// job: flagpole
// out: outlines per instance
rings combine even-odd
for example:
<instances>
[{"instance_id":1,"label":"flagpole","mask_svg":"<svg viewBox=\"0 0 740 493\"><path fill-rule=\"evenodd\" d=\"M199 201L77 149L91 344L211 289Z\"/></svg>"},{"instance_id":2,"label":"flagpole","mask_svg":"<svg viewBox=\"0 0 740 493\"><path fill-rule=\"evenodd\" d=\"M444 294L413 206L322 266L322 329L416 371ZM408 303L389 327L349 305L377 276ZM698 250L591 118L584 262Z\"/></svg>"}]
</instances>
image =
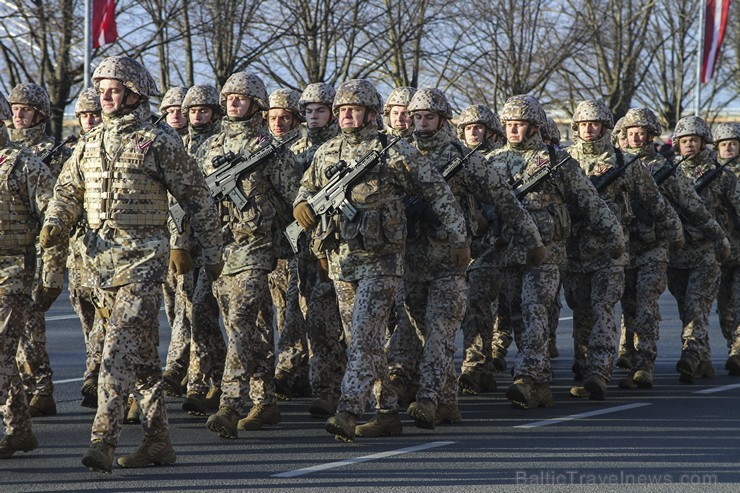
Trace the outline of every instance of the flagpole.
<instances>
[{"instance_id":1,"label":"flagpole","mask_svg":"<svg viewBox=\"0 0 740 493\"><path fill-rule=\"evenodd\" d=\"M85 0L84 3L85 12L84 31L84 40L85 44L84 49L84 62L83 85L83 89L87 89L90 84L90 76L91 46L91 9L90 0Z\"/></svg>"},{"instance_id":2,"label":"flagpole","mask_svg":"<svg viewBox=\"0 0 740 493\"><path fill-rule=\"evenodd\" d=\"M699 20L699 33L697 41L697 63L695 89L695 116L700 116L701 94L701 87L702 65L704 38L706 0L699 0L700 7Z\"/></svg>"}]
</instances>

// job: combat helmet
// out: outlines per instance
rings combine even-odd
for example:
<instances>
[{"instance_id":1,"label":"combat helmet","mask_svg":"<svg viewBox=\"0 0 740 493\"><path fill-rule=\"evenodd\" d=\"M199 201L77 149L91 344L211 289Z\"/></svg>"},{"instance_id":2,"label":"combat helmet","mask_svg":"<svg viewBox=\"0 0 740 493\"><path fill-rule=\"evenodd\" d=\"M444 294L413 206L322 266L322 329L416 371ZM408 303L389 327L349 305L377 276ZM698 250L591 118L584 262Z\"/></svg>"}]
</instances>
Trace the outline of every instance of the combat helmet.
<instances>
[{"instance_id":1,"label":"combat helmet","mask_svg":"<svg viewBox=\"0 0 740 493\"><path fill-rule=\"evenodd\" d=\"M387 116L390 114L392 107L397 106L408 107L417 89L409 86L404 86L393 89L389 95L384 105L383 114Z\"/></svg>"},{"instance_id":2,"label":"combat helmet","mask_svg":"<svg viewBox=\"0 0 740 493\"><path fill-rule=\"evenodd\" d=\"M327 107L331 108L336 94L334 87L330 84L326 83L313 83L306 86L298 101L298 105L301 115L305 116L306 106L313 103L326 105Z\"/></svg>"},{"instance_id":3,"label":"combat helmet","mask_svg":"<svg viewBox=\"0 0 740 493\"><path fill-rule=\"evenodd\" d=\"M215 87L210 85L196 85L188 89L183 99L181 105L183 113L187 113L191 107L198 106L206 106L211 108L216 113L220 114L223 112L220 103L220 97L219 93Z\"/></svg>"},{"instance_id":4,"label":"combat helmet","mask_svg":"<svg viewBox=\"0 0 740 493\"><path fill-rule=\"evenodd\" d=\"M103 60L98 66L93 73L93 83L96 89L99 89L100 80L105 79L109 79L116 80L123 84L129 90L145 99L149 98L153 89L152 84L153 79L146 68L139 62L127 56L119 55L109 57Z\"/></svg>"},{"instance_id":5,"label":"combat helmet","mask_svg":"<svg viewBox=\"0 0 740 493\"><path fill-rule=\"evenodd\" d=\"M457 132L458 138L464 140L464 133L466 125L476 124L480 124L485 126L495 134L505 138L505 134L498 117L491 109L483 105L471 105L463 110L457 120Z\"/></svg>"},{"instance_id":6,"label":"combat helmet","mask_svg":"<svg viewBox=\"0 0 740 493\"><path fill-rule=\"evenodd\" d=\"M79 118L81 113L101 113L102 109L99 96L94 87L89 87L81 92L75 104L74 110L75 116Z\"/></svg>"},{"instance_id":7,"label":"combat helmet","mask_svg":"<svg viewBox=\"0 0 740 493\"><path fill-rule=\"evenodd\" d=\"M304 119L299 107L299 101L301 97L301 94L294 90L285 88L281 88L276 90L269 95L269 109L285 109L289 111L297 118L302 121Z\"/></svg>"},{"instance_id":8,"label":"combat helmet","mask_svg":"<svg viewBox=\"0 0 740 493\"><path fill-rule=\"evenodd\" d=\"M673 146L674 150L679 150L679 141L681 137L695 135L700 137L705 145L713 143L712 134L708 125L702 118L693 115L682 118L677 123L673 135Z\"/></svg>"},{"instance_id":9,"label":"combat helmet","mask_svg":"<svg viewBox=\"0 0 740 493\"><path fill-rule=\"evenodd\" d=\"M15 86L12 90L8 98L8 102L12 105L17 104L29 106L33 108L45 119L50 117L51 111L50 101L47 91L40 85L33 83L22 83Z\"/></svg>"},{"instance_id":10,"label":"combat helmet","mask_svg":"<svg viewBox=\"0 0 740 493\"><path fill-rule=\"evenodd\" d=\"M332 108L334 115L338 116L340 106L347 105L356 105L366 107L379 114L383 106L381 98L376 88L369 80L363 79L351 79L340 84L336 91L336 93Z\"/></svg>"},{"instance_id":11,"label":"combat helmet","mask_svg":"<svg viewBox=\"0 0 740 493\"><path fill-rule=\"evenodd\" d=\"M452 119L452 109L444 93L440 89L427 88L423 88L417 90L411 99L407 108L410 113L418 111L429 111L438 113L442 117L448 119Z\"/></svg>"},{"instance_id":12,"label":"combat helmet","mask_svg":"<svg viewBox=\"0 0 740 493\"><path fill-rule=\"evenodd\" d=\"M266 111L269 109L267 92L264 83L260 77L254 74L243 72L236 72L229 77L223 86L220 93L220 102L221 106L226 107L226 99L229 94L237 94L249 97L256 102L260 110Z\"/></svg>"},{"instance_id":13,"label":"combat helmet","mask_svg":"<svg viewBox=\"0 0 740 493\"><path fill-rule=\"evenodd\" d=\"M654 112L647 108L633 108L628 110L624 117L620 119L623 123L624 130L634 127L640 127L644 128L654 136L659 136L662 132L658 119Z\"/></svg>"},{"instance_id":14,"label":"combat helmet","mask_svg":"<svg viewBox=\"0 0 740 493\"><path fill-rule=\"evenodd\" d=\"M534 97L530 95L516 95L508 99L505 103L499 116L501 122L504 123L508 121L526 121L537 127L541 127L545 125L547 121L546 114L538 100Z\"/></svg>"},{"instance_id":15,"label":"combat helmet","mask_svg":"<svg viewBox=\"0 0 740 493\"><path fill-rule=\"evenodd\" d=\"M160 110L163 114L168 108L175 107L181 107L184 99L189 89L181 86L175 86L167 90L161 101Z\"/></svg>"},{"instance_id":16,"label":"combat helmet","mask_svg":"<svg viewBox=\"0 0 740 493\"><path fill-rule=\"evenodd\" d=\"M12 117L12 111L9 103L5 96L0 91L0 120L10 120Z\"/></svg>"},{"instance_id":17,"label":"combat helmet","mask_svg":"<svg viewBox=\"0 0 740 493\"><path fill-rule=\"evenodd\" d=\"M610 110L602 100L586 100L580 102L577 106L572 118L572 122L571 126L572 130L577 131L579 122L585 122L590 121L602 123L605 128L610 129L614 127L613 117Z\"/></svg>"},{"instance_id":18,"label":"combat helmet","mask_svg":"<svg viewBox=\"0 0 740 493\"><path fill-rule=\"evenodd\" d=\"M717 143L726 140L736 140L740 141L740 124L732 122L725 122L727 123L722 123L717 126L712 134L714 138L714 142Z\"/></svg>"}]
</instances>

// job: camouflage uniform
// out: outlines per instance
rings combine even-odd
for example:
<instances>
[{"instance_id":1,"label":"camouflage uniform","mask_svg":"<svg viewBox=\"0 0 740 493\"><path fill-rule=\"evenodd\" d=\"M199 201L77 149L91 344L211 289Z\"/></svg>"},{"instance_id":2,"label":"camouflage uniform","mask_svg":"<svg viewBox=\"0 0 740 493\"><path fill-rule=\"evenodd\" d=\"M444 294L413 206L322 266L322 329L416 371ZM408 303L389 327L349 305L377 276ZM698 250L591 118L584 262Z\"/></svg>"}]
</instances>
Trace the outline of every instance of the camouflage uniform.
<instances>
[{"instance_id":1,"label":"camouflage uniform","mask_svg":"<svg viewBox=\"0 0 740 493\"><path fill-rule=\"evenodd\" d=\"M274 342L268 286L268 274L275 268L276 248L282 237L281 223L287 222L289 207L297 190L300 172L291 153L281 151L252 172L239 177L238 186L248 199L249 205L243 210L239 210L230 198L219 203L222 228L226 231L225 248L225 267L222 277L213 285L228 335L226 363L222 381L222 393L219 412L208 419L208 428L227 438L236 436L234 419L245 407L247 395L254 404L250 416L268 409L279 419L273 382L274 366ZM230 76L221 91L221 105L225 107L228 95L235 94L250 97L250 110L259 109L243 119L227 118L222 120L220 133L203 143L198 161L206 175L214 171L213 158L231 151L250 154L272 140L261 112L268 109L266 90L260 78L252 74L238 72Z\"/></svg>"},{"instance_id":2,"label":"camouflage uniform","mask_svg":"<svg viewBox=\"0 0 740 493\"><path fill-rule=\"evenodd\" d=\"M505 277L502 307L509 313L518 350L513 370L514 382L507 390L507 397L520 407L547 406L553 403L548 384L551 377L550 361L547 347L549 334L548 307L554 303L560 279L559 266L565 259L565 241L570 233L571 213L580 215L592 230L599 233L607 240L609 249L624 246L624 239L617 219L600 198L575 161L562 151L544 145L538 128L546 124L546 116L538 101L533 96L514 96L507 101L500 115L502 123L524 121L530 124L527 137L523 142L507 144L494 155L492 160L512 183L521 179L523 183L542 166L562 163L559 169L535 191L523 198L523 204L533 217L547 250L543 263L537 267L525 266L520 240L505 227L502 231L502 240L498 241L499 263L504 269Z\"/></svg>"},{"instance_id":3,"label":"camouflage uniform","mask_svg":"<svg viewBox=\"0 0 740 493\"><path fill-rule=\"evenodd\" d=\"M383 348L387 320L396 299L395 294L402 273L406 227L403 209L403 196L405 192L420 196L429 202L446 228L447 240L455 247L464 247L466 238L465 226L461 211L444 180L428 161L422 158L412 146L402 140L391 147L376 166L363 175L352 189L349 197L361 216L353 222L340 214L331 221L339 231L339 243L326 248L329 260L329 275L334 281L347 343L349 361L342 382L342 394L337 407L337 415L327 420L327 431L349 440L354 439L356 419L363 414L371 390L378 385L381 390L376 397L379 414L396 413L398 408L396 392L389 386L387 360ZM342 105L359 105L366 108L364 125L359 128L346 130L320 147L301 182L301 188L295 202L296 208L328 182L325 171L340 161L351 163L373 150L380 150L388 137L379 136L376 123L369 121L368 111L380 112L380 97L372 84L364 80L350 80L339 86L334 103L334 114L338 114Z\"/></svg>"},{"instance_id":4,"label":"camouflage uniform","mask_svg":"<svg viewBox=\"0 0 740 493\"><path fill-rule=\"evenodd\" d=\"M33 397L30 404L32 416L57 414L53 399L53 373L46 348L46 326L43 312L38 310L36 304L32 304L26 320L26 324L21 336L16 357L25 391ZM28 149L41 158L55 147L55 140L46 134L46 121L51 114L50 100L45 89L35 83L22 83L13 88L8 99L11 105L20 104L32 107L41 115L41 122L28 128L10 128L10 139L16 144ZM65 145L47 165L55 179L59 175L62 165L71 153ZM32 298L36 299L40 285L40 276L43 265L39 247L37 248L36 277ZM40 404L45 401L51 402L48 406Z\"/></svg>"},{"instance_id":5,"label":"camouflage uniform","mask_svg":"<svg viewBox=\"0 0 740 493\"><path fill-rule=\"evenodd\" d=\"M54 179L47 166L22 147L11 143L3 124L0 133L0 222L2 229L0 236L0 308L1 312L0 338L2 361L0 365L0 405L4 406L3 418L5 426L5 436L0 443L0 458L7 458L18 450L28 451L36 448L37 444L32 432L28 401L20 380L15 358L19 340L29 312L33 304L31 297L33 285L37 281L35 244L38 230L52 193ZM61 290L64 278L64 261L66 245L42 250L43 262L42 285ZM7 120L11 118L10 108L4 96L0 94L0 120Z\"/></svg>"},{"instance_id":6,"label":"camouflage uniform","mask_svg":"<svg viewBox=\"0 0 740 493\"><path fill-rule=\"evenodd\" d=\"M708 237L692 224L684 224L687 243L683 248L670 254L668 268L668 289L676 299L683 325L682 342L682 355L676 366L681 382L692 383L696 377L714 377L708 336L708 319L712 304L718 292L720 279L720 269L716 252L729 251L729 244L726 238ZM699 194L707 209L723 228L732 227L731 210L740 207L737 195L737 180L734 173L723 173ZM703 142L702 148L712 142L712 135L706 123L700 117L685 117L677 122L673 144L675 150L679 150L678 143L681 137L693 135L699 136ZM683 160L680 167L690 180L698 180L703 174L717 165L704 147L699 153L688 159ZM729 231L725 229L725 237Z\"/></svg>"},{"instance_id":7,"label":"camouflage uniform","mask_svg":"<svg viewBox=\"0 0 740 493\"><path fill-rule=\"evenodd\" d=\"M108 320L98 387L98 407L92 430L92 443L82 462L96 469L110 471L113 453L120 433L124 406L129 392L135 392L141 407L145 437L144 445L156 437L169 444L163 395L161 366L157 350L159 338L157 318L162 299L161 286L167 270L168 250L167 211L167 192L171 192L189 214L201 241L206 264L219 264L221 257L221 234L205 182L194 161L188 157L181 143L151 123L146 102L150 92L146 69L133 59L123 56L106 58L94 71L93 80L97 89L102 79L117 81L140 98L140 103L130 113L122 109L112 114L103 114L103 124L95 128L75 149L56 185L42 232L53 238L63 237L84 213L89 228L85 242L94 261L98 276L98 297ZM175 461L173 451L167 462Z\"/></svg>"},{"instance_id":8,"label":"camouflage uniform","mask_svg":"<svg viewBox=\"0 0 740 493\"><path fill-rule=\"evenodd\" d=\"M461 271L450 263L446 235L428 219L421 217L409 224L404 275L406 305L412 324L424 347L419 369L421 377L417 401L427 399L436 404L457 404L457 384L453 365L454 337L463 319L467 303L467 285ZM540 235L532 219L505 183L498 171L491 166L480 153L470 154L463 169L447 182L461 206L465 215L469 242L476 236L478 225L477 214L480 202L491 204L505 221L512 232L520 238L524 248L528 250L542 246ZM414 131L414 142L424 156L441 171L455 157L463 157L469 152L444 132L439 129L431 134ZM417 111L434 111L440 116L440 128L451 118L451 110L443 93L433 89L418 89L408 108L412 115ZM482 302L490 304L492 297Z\"/></svg>"},{"instance_id":9,"label":"camouflage uniform","mask_svg":"<svg viewBox=\"0 0 740 493\"><path fill-rule=\"evenodd\" d=\"M623 253L615 259L605 249L604 239L595 234L579 221L574 221L574 233L568 245L568 260L564 282L566 300L573 311L575 364L575 371L591 379L598 376L604 384L610 380L613 368L617 335L614 308L624 292L624 269L629 265L629 256ZM589 142L576 135L574 145L566 149L570 155L577 159L588 177L596 179L614 168L629 165L621 176L599 193L621 222L625 238L629 241L630 226L636 216L642 214L649 216L669 241L682 241L681 222L662 197L646 166L632 162L636 157L614 148L609 142L608 129L613 126L611 113L602 101L591 100L580 102L573 116L572 129L577 132L579 122L602 122L601 137ZM601 391L591 398L602 399Z\"/></svg>"},{"instance_id":10,"label":"camouflage uniform","mask_svg":"<svg viewBox=\"0 0 740 493\"><path fill-rule=\"evenodd\" d=\"M402 86L392 90L385 102L383 109L383 122L385 126L383 131L389 135L397 137L401 137L410 142L413 138L413 127L406 129L399 129L391 127L390 116L391 109L395 106L407 107L416 91L415 87Z\"/></svg>"}]
</instances>

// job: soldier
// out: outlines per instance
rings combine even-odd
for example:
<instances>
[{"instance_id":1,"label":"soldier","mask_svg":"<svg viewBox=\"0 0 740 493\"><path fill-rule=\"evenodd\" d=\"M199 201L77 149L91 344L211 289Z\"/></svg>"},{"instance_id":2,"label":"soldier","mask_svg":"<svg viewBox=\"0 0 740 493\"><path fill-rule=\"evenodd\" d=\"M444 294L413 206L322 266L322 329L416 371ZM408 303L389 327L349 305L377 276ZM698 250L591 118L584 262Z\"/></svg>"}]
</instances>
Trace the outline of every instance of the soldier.
<instances>
[{"instance_id":1,"label":"soldier","mask_svg":"<svg viewBox=\"0 0 740 493\"><path fill-rule=\"evenodd\" d=\"M227 232L224 275L214 286L228 336L227 352L219 411L208 418L207 427L223 438L236 438L239 430L257 430L268 424L277 424L281 418L276 399L273 381L274 367L274 339L267 276L275 267L278 243L282 238L282 229L298 186L300 172L291 152L281 152L272 156L252 172L238 177L238 186L249 202L242 211L228 197L219 204L222 226ZM250 154L272 141L262 112L268 110L268 99L264 84L258 76L243 71L230 76L221 90L221 105L225 107L227 116L221 123L222 130L203 144L200 165L206 175L213 171L213 159L230 151ZM248 394L254 404L246 417L240 420L240 416Z\"/></svg>"},{"instance_id":2,"label":"soldier","mask_svg":"<svg viewBox=\"0 0 740 493\"><path fill-rule=\"evenodd\" d=\"M416 399L408 408L408 413L415 421L417 427L433 429L439 422L458 422L461 418L457 402L457 388L453 360L455 350L454 337L462 321L466 309L467 287L463 274L467 265L461 269L450 262L446 237L432 219L422 216L408 218L409 222L404 274L405 302L413 326L424 347L419 369L421 377ZM477 234L479 201L491 204L505 220L512 232L521 238L526 248L529 262L534 266L543 260L546 253L537 229L531 218L495 169L478 152L467 156L467 163L448 182L465 215L469 241ZM453 114L444 93L435 89L418 89L408 106L414 122L414 144L441 171L456 157L462 158L468 154L444 129ZM489 306L498 293L487 300Z\"/></svg>"},{"instance_id":3,"label":"soldier","mask_svg":"<svg viewBox=\"0 0 740 493\"><path fill-rule=\"evenodd\" d=\"M508 143L490 159L512 183L519 180L526 184L531 176L544 166L561 166L538 188L521 199L537 226L546 249L545 260L537 267L526 265L522 239L503 227L499 244L508 247L499 249L497 261L505 272L504 289L501 301L510 315L518 351L513 370L514 381L507 389L506 396L517 407L526 409L554 405L549 384L551 370L548 352L548 307L554 303L560 279L559 266L565 259L565 241L570 233L570 210L584 217L592 229L601 233L608 241L607 248L617 253L624 249L624 239L617 220L598 195L575 161L564 152L544 144L539 129L546 124L546 115L537 99L528 95L519 95L508 99L503 108L500 117L506 132Z\"/></svg>"},{"instance_id":4,"label":"soldier","mask_svg":"<svg viewBox=\"0 0 740 493\"><path fill-rule=\"evenodd\" d=\"M717 306L722 332L727 342L729 350L729 356L725 364L725 369L733 376L740 376L740 238L738 209L727 210L732 215L729 219L726 229L732 232L728 235L731 243L731 254L721 267L721 278ZM733 172L737 177L740 172L740 164L738 157L740 153L740 123L723 123L718 125L713 133L715 146L717 151L719 164L728 166L728 170Z\"/></svg>"},{"instance_id":5,"label":"soldier","mask_svg":"<svg viewBox=\"0 0 740 493\"><path fill-rule=\"evenodd\" d=\"M464 219L460 208L440 174L408 143L402 140L391 147L378 164L362 176L352 189L349 197L361 216L352 222L341 214L329 220L339 239L328 231L321 233L327 240L320 250L326 252L329 275L334 281L348 346L348 365L342 381L342 392L335 415L327 420L326 431L342 440L353 441L356 434L356 423L364 411L371 391L378 385L377 413L371 420L370 426L380 428L383 434L401 434L397 396L389 383L387 362L383 348L388 317L395 302L395 293L402 272L406 227L403 209L403 194L420 195L429 202L445 228L453 264L461 270L469 261ZM321 189L328 181L326 170L342 161L351 164L364 157L368 152L386 147L390 139L377 131L376 117L381 111L382 101L374 86L368 80L356 79L341 83L332 106L343 133L321 146L304 175L294 208L294 216L305 231L316 225L317 219L306 200Z\"/></svg>"},{"instance_id":6,"label":"soldier","mask_svg":"<svg viewBox=\"0 0 740 493\"><path fill-rule=\"evenodd\" d=\"M714 377L708 336L708 319L712 304L718 293L720 278L720 264L730 255L730 245L726 236L730 233L725 228L725 234L720 240L715 236L708 236L689 224L684 224L686 235L690 239L684 247L669 256L667 285L670 292L676 299L683 327L681 357L675 367L680 374L679 381L683 383L693 383L695 378ZM690 179L700 182L703 175L717 166L706 147L712 143L712 135L706 122L698 116L688 116L678 121L674 133L673 148L684 157L680 167ZM731 227L732 210L739 207L736 187L737 179L732 172L723 172L703 189L699 194L707 209L723 228Z\"/></svg>"},{"instance_id":7,"label":"soldier","mask_svg":"<svg viewBox=\"0 0 740 493\"><path fill-rule=\"evenodd\" d=\"M213 294L212 284L204 268L203 257L199 242L186 217L182 226L183 234L173 234L171 238L171 248L188 250L194 266L193 272L178 276L178 308L176 317L186 317L189 321L190 331L187 394L182 404L183 410L194 416L206 416L208 409L218 409L221 392L220 388L226 354L226 347L220 327L218 302ZM220 122L223 112L220 102L220 95L215 87L208 85L195 85L188 90L182 102L182 110L188 119L188 134L183 137L183 143L188 153L197 159L202 145L206 140L220 131Z\"/></svg>"},{"instance_id":8,"label":"soldier","mask_svg":"<svg viewBox=\"0 0 740 493\"><path fill-rule=\"evenodd\" d=\"M624 116L615 123L611 133L611 144L616 148L620 149L625 150L629 148L629 143L627 139L627 129L625 126L626 121Z\"/></svg>"},{"instance_id":9,"label":"soldier","mask_svg":"<svg viewBox=\"0 0 740 493\"><path fill-rule=\"evenodd\" d=\"M12 109L12 126L10 130L10 137L13 142L30 150L35 154L42 157L55 179L58 175L70 152L66 147L60 148L54 156L50 155L56 144L53 138L46 134L46 123L51 114L51 108L49 98L45 89L35 83L23 83L14 87L8 99ZM32 417L56 415L57 411L53 395L53 373L46 348L46 328L44 315L34 302L30 308L25 327L21 335L17 356L19 368L25 391L31 397L29 406ZM35 300L41 281L40 276L43 264L40 254L36 261L37 279L33 294Z\"/></svg>"},{"instance_id":10,"label":"soldier","mask_svg":"<svg viewBox=\"0 0 740 493\"><path fill-rule=\"evenodd\" d=\"M0 301L0 346L1 363L0 368L0 404L3 408L5 434L0 442L0 459L7 459L18 451L32 451L39 445L32 431L31 420L27 398L23 389L15 359L19 339L32 304L36 304L39 311L46 311L60 293L64 278L64 264L66 245L42 250L43 266L42 283L33 302L30 296L36 280L36 236L52 193L54 179L47 166L26 149L10 141L4 121L12 118L10 106L4 95L0 94Z\"/></svg>"},{"instance_id":11,"label":"soldier","mask_svg":"<svg viewBox=\"0 0 740 493\"><path fill-rule=\"evenodd\" d=\"M540 128L540 132L544 143L549 146L560 147L561 143L561 135L557 125L555 121L551 117L547 117L547 121L546 125Z\"/></svg>"},{"instance_id":12,"label":"soldier","mask_svg":"<svg viewBox=\"0 0 740 493\"><path fill-rule=\"evenodd\" d=\"M160 103L160 111L164 117L166 123L172 128L176 130L179 135L184 136L188 133L188 118L184 114L181 106L188 89L180 86L173 86L167 90Z\"/></svg>"},{"instance_id":13,"label":"soldier","mask_svg":"<svg viewBox=\"0 0 740 493\"><path fill-rule=\"evenodd\" d=\"M147 102L151 88L147 71L139 62L125 56L115 56L104 59L93 73L93 81L101 99L103 124L93 129L75 150L56 185L40 237L42 246L50 246L62 241L84 212L88 227L86 241L98 274L97 295L101 310L108 320L98 386L98 407L92 430L90 447L83 456L82 463L93 470L110 472L121 428L124 406L129 393L134 392L140 404L145 436L136 452L117 458L121 467L142 467L152 464L170 464L177 460L169 439L162 387L161 365L157 350L159 338L157 317L162 300L161 287L167 268L168 239L167 224L167 191L171 193L190 215L193 225L201 239L207 272L215 279L221 271L221 235L212 203L202 175L179 141L152 124Z\"/></svg>"},{"instance_id":14,"label":"soldier","mask_svg":"<svg viewBox=\"0 0 740 493\"><path fill-rule=\"evenodd\" d=\"M390 135L403 137L407 140L411 139L413 128L413 123L409 114L407 107L417 88L404 86L396 88L390 93L383 107L383 121L386 127L385 131Z\"/></svg>"},{"instance_id":15,"label":"soldier","mask_svg":"<svg viewBox=\"0 0 740 493\"><path fill-rule=\"evenodd\" d=\"M617 333L614 309L624 290L625 268L629 263L629 257L624 251L606 250L608 240L590 229L582 218L576 215L573 219L574 232L567 246L568 259L563 282L566 300L573 311L574 373L586 378L583 387L578 386L571 389L571 395L578 397L587 395L591 400L604 400L607 386L613 370ZM599 190L600 195L621 222L625 238L629 242L629 225L637 214L644 213L650 216L669 241L678 246L683 240L680 221L662 197L654 181L645 167L634 162L637 157L624 153L611 145L608 130L614 126L611 113L602 100L587 100L579 103L573 115L572 129L576 133L574 145L565 150L577 160L587 176L598 184L606 173L613 173L615 168L625 169L612 183Z\"/></svg>"}]
</instances>

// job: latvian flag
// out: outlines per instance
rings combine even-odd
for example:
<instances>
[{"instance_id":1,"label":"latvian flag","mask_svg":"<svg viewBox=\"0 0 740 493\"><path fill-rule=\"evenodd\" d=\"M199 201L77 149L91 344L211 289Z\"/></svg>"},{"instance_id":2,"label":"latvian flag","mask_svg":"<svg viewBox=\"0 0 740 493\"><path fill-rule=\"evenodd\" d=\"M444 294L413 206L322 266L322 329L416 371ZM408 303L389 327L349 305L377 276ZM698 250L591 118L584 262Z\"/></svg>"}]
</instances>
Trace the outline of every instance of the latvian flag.
<instances>
[{"instance_id":1,"label":"latvian flag","mask_svg":"<svg viewBox=\"0 0 740 493\"><path fill-rule=\"evenodd\" d=\"M703 50L701 74L701 82L705 83L713 77L729 14L729 10L730 0L706 0L706 11L704 31Z\"/></svg>"},{"instance_id":2,"label":"latvian flag","mask_svg":"<svg viewBox=\"0 0 740 493\"><path fill-rule=\"evenodd\" d=\"M114 42L118 37L115 18L115 0L93 0L92 30L93 40L93 48L97 48L103 45Z\"/></svg>"}]
</instances>

